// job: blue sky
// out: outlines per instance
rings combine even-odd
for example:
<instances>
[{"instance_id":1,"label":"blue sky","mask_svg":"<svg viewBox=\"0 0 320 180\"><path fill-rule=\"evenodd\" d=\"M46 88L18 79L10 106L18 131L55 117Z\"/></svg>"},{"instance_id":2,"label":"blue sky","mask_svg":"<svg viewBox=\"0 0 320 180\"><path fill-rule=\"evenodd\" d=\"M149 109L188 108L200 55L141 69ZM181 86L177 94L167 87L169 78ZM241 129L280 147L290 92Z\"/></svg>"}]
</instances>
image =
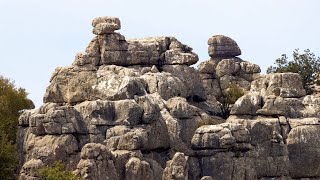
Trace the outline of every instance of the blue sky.
<instances>
[{"instance_id":1,"label":"blue sky","mask_svg":"<svg viewBox=\"0 0 320 180\"><path fill-rule=\"evenodd\" d=\"M15 81L16 85L26 88L29 93L29 97L35 102L36 106L41 106L43 96L51 75L55 67L69 65L73 62L75 54L84 50L89 41L93 38L91 20L98 16L116 16L120 18L122 25L121 34L125 35L127 39L154 36L174 36L184 43L192 47L199 56L201 61L209 59L207 52L207 39L213 35L222 34L229 36L236 40L242 51L241 58L260 65L264 73L268 66L272 64L277 57L284 53L289 54L296 48L304 49L308 48L320 57L320 27L319 23L320 13L320 1L316 0L204 0L164 0L160 1L144 0L61 0L48 1L38 0L0 0L0 54L0 74L10 78Z\"/></svg>"}]
</instances>

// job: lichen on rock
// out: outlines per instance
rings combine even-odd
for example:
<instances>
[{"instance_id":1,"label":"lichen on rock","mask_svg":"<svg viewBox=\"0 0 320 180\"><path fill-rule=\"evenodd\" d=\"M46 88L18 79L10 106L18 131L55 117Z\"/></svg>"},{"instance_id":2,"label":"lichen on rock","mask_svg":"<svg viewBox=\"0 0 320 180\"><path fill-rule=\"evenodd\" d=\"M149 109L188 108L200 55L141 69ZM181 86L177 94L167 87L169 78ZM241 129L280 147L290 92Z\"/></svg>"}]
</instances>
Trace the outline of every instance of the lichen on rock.
<instances>
[{"instance_id":1,"label":"lichen on rock","mask_svg":"<svg viewBox=\"0 0 320 180\"><path fill-rule=\"evenodd\" d=\"M128 40L117 31L122 27L119 18L106 16L94 19L92 23L95 36L90 42L84 52L77 54L72 66L56 68L44 96L44 103L40 108L23 112L19 119L18 142L20 169L20 179L40 179L37 173L38 169L59 160L80 179L100 180L104 179L123 180L151 180L248 179L285 179L320 178L319 163L320 146L319 135L320 129L319 98L315 95L306 95L299 76L293 73L285 73L260 75L260 66L240 59L241 51L237 43L229 37L221 35L212 36L208 41L210 59L201 63L197 69L191 66L198 62L198 55L192 49L175 38L167 36ZM231 114L227 119L222 119L219 99L232 85L242 89L245 94L232 105Z\"/></svg>"}]
</instances>

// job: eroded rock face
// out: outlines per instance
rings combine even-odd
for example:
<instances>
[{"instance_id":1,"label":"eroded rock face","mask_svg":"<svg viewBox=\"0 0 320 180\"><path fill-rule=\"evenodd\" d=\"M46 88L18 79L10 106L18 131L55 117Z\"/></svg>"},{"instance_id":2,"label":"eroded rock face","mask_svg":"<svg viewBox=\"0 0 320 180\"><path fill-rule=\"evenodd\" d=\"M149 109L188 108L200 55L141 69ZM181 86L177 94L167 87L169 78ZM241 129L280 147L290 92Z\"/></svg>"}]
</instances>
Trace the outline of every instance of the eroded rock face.
<instances>
[{"instance_id":1,"label":"eroded rock face","mask_svg":"<svg viewBox=\"0 0 320 180\"><path fill-rule=\"evenodd\" d=\"M232 39L226 36L220 35L216 35L210 38L209 37L208 44L209 46L208 51L210 56L213 57L231 57L241 55L241 51L239 47L236 42Z\"/></svg>"},{"instance_id":2,"label":"eroded rock face","mask_svg":"<svg viewBox=\"0 0 320 180\"><path fill-rule=\"evenodd\" d=\"M187 180L188 178L188 166L186 158L184 154L182 153L176 153L171 160L167 162L167 166L164 170L162 178L164 180Z\"/></svg>"},{"instance_id":3,"label":"eroded rock face","mask_svg":"<svg viewBox=\"0 0 320 180\"><path fill-rule=\"evenodd\" d=\"M259 78L261 70L259 66L255 64L245 61L236 56L241 55L241 51L239 47L235 41L229 37L221 35L211 37L208 41L209 47L209 53L210 59L199 64L198 69L207 97L208 101L215 101L220 99L229 89L234 87L238 88L244 92L249 91L251 86L251 82Z\"/></svg>"},{"instance_id":4,"label":"eroded rock face","mask_svg":"<svg viewBox=\"0 0 320 180\"><path fill-rule=\"evenodd\" d=\"M320 173L318 163L320 159L320 121L319 117L320 99L315 95L306 95L298 74L287 73L260 75L260 66L238 58L242 52L236 42L228 37L220 35L212 37L208 40L210 60L202 62L197 69L189 66L198 62L198 57L189 46L185 45L173 37L157 37L127 40L124 36L117 32L121 27L120 19L113 17L98 17L92 21L94 37L84 52L78 53L71 66L58 68L54 72L44 96L44 104L38 109L24 111L19 119L18 144L20 167L19 179L38 179L38 169L59 160L80 179L97 180L111 179L116 180L185 180L280 179L320 178ZM235 86L242 89L245 94L232 106L231 115L228 119L221 118L221 104L217 100L230 88Z\"/></svg>"}]
</instances>

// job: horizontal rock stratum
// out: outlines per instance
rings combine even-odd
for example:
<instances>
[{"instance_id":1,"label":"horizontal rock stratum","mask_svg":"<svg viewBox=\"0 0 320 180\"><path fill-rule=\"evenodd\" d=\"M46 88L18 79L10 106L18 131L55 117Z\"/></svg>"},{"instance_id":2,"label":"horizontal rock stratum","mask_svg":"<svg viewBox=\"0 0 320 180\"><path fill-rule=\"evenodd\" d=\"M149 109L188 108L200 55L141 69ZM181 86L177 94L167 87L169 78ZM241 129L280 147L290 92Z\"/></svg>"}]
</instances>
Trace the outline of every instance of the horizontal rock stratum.
<instances>
[{"instance_id":1,"label":"horizontal rock stratum","mask_svg":"<svg viewBox=\"0 0 320 180\"><path fill-rule=\"evenodd\" d=\"M208 41L210 59L201 63L196 69L190 66L198 62L198 57L191 48L173 37L156 37L126 40L124 36L117 32L121 27L120 19L114 17L97 17L92 23L95 36L84 51L77 54L73 64L67 67L58 67L54 72L44 96L44 103L39 109L27 110L19 118L18 144L21 180L38 180L38 169L59 160L80 179L95 180L196 180L204 179L225 180L276 179L320 179L320 97L306 94L298 74L287 73L260 75L260 66L240 59L241 51L237 43L229 37L218 35L210 37ZM233 87L239 87L245 94L232 106L230 117L222 119L223 113L219 98Z\"/></svg>"}]
</instances>

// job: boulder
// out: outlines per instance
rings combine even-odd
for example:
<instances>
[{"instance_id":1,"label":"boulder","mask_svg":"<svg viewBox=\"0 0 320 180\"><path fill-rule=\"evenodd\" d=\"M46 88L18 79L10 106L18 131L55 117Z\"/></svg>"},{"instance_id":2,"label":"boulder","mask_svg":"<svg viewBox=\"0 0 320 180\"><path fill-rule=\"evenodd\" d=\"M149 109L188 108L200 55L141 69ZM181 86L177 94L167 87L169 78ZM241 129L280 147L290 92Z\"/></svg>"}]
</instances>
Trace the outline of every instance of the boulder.
<instances>
[{"instance_id":1,"label":"boulder","mask_svg":"<svg viewBox=\"0 0 320 180\"><path fill-rule=\"evenodd\" d=\"M262 108L257 111L257 115L258 114L269 116L276 115L280 115L293 118L300 117L302 117L303 113L304 107L302 103L302 100L295 98L283 98L274 96L270 96L265 99L265 102Z\"/></svg>"},{"instance_id":2,"label":"boulder","mask_svg":"<svg viewBox=\"0 0 320 180\"><path fill-rule=\"evenodd\" d=\"M303 178L320 177L320 171L319 166L315 166L320 159L320 143L319 139L320 130L319 125L301 125L303 126L298 126L292 129L289 134L287 140L289 156L290 168L290 175L294 178L300 178L305 177Z\"/></svg>"},{"instance_id":3,"label":"boulder","mask_svg":"<svg viewBox=\"0 0 320 180\"><path fill-rule=\"evenodd\" d=\"M130 64L147 65L155 65L159 66L166 65L191 65L197 63L198 59L198 55L192 52L192 48L188 47L189 46L183 44L174 37L153 37L155 38L132 39L128 40L129 44L129 50L128 48L130 54L129 59Z\"/></svg>"},{"instance_id":4,"label":"boulder","mask_svg":"<svg viewBox=\"0 0 320 180\"><path fill-rule=\"evenodd\" d=\"M162 99L167 100L173 97L179 96L182 97L186 97L188 96L188 92L187 88L183 82L182 80L181 80L177 77L169 73L147 73L141 76L141 78L145 81L146 85L146 91L150 94L157 93L160 95Z\"/></svg>"},{"instance_id":5,"label":"boulder","mask_svg":"<svg viewBox=\"0 0 320 180\"><path fill-rule=\"evenodd\" d=\"M44 104L37 109L21 111L16 142L19 155L19 179L39 179L37 172L39 168L50 165L59 160L80 179L106 179L125 180L134 179L165 180L255 179L320 179L320 173L318 164L320 151L320 97L316 94L306 96L299 74L291 73L280 73L260 75L261 70L259 66L236 57L242 53L236 42L229 37L218 35L208 39L210 60L201 63L197 69L190 66L198 62L198 57L191 48L174 38L168 36L126 40L124 36L114 31L121 29L120 19L113 17L98 17L92 21L94 36L83 52L77 54L71 66L56 68L51 77L49 85L44 96ZM230 115L226 120L218 116L224 116L222 105L218 100L232 90L245 94L233 104L228 106L231 110Z\"/></svg>"},{"instance_id":6,"label":"boulder","mask_svg":"<svg viewBox=\"0 0 320 180\"><path fill-rule=\"evenodd\" d=\"M101 126L112 125L135 125L140 123L142 119L141 118L143 111L143 109L133 100L108 101L101 101L87 101L76 105L75 108L81 113L85 120L88 125L97 125Z\"/></svg>"},{"instance_id":7,"label":"boulder","mask_svg":"<svg viewBox=\"0 0 320 180\"><path fill-rule=\"evenodd\" d=\"M78 144L76 138L72 135L62 135L58 136L50 135L46 135L44 136L30 136L26 145L27 155L27 160L34 159L39 159L45 164L52 164L54 161L59 160L63 161L68 167L73 168L76 166L71 160L70 156L77 153L79 150Z\"/></svg>"},{"instance_id":8,"label":"boulder","mask_svg":"<svg viewBox=\"0 0 320 180\"><path fill-rule=\"evenodd\" d=\"M197 129L192 139L192 148L195 149L228 149L232 148L237 149L237 143L248 143L250 142L250 138L249 131L242 125L238 124L222 123L224 124L212 125L204 125ZM248 149L243 149L246 150L250 150Z\"/></svg>"},{"instance_id":9,"label":"boulder","mask_svg":"<svg viewBox=\"0 0 320 180\"><path fill-rule=\"evenodd\" d=\"M93 32L94 34L99 35L112 33L116 30L118 30L122 27L121 26L119 18L113 17L106 16L102 17L99 17L95 18L92 22L92 26L94 27Z\"/></svg>"},{"instance_id":10,"label":"boulder","mask_svg":"<svg viewBox=\"0 0 320 180\"><path fill-rule=\"evenodd\" d=\"M167 106L171 115L176 118L183 118L181 119L191 118L198 115L197 111L199 111L198 108L195 107L189 104L185 98L178 97L174 97L174 98L169 99L166 103Z\"/></svg>"},{"instance_id":11,"label":"boulder","mask_svg":"<svg viewBox=\"0 0 320 180\"><path fill-rule=\"evenodd\" d=\"M99 99L104 100L110 100L133 99L135 95L141 95L145 94L145 84L143 80L139 78L134 74L130 74L131 70L128 68L124 68L110 65L112 66L106 66L100 67L98 71L75 71L72 67L66 68L61 69L57 74L52 80L51 83L47 89L44 98L44 102L50 102L61 103L66 102L72 104L79 103L88 100L95 100ZM116 69L121 72L114 71Z\"/></svg>"},{"instance_id":12,"label":"boulder","mask_svg":"<svg viewBox=\"0 0 320 180\"><path fill-rule=\"evenodd\" d=\"M258 94L246 94L238 99L234 104L231 109L230 114L237 115L256 115L256 112L260 109L262 108L262 96Z\"/></svg>"},{"instance_id":13,"label":"boulder","mask_svg":"<svg viewBox=\"0 0 320 180\"><path fill-rule=\"evenodd\" d=\"M125 166L125 180L143 180L141 179L150 180L154 180L155 178L153 172L149 163L145 161L141 161L141 160L135 157L133 157L129 159Z\"/></svg>"},{"instance_id":14,"label":"boulder","mask_svg":"<svg viewBox=\"0 0 320 180\"><path fill-rule=\"evenodd\" d=\"M116 171L114 163L111 156L112 156L111 152L103 145L101 144L89 143L84 146L81 151L81 159L78 164L75 173L78 177L78 178L83 179L90 180L88 179L103 180L116 180L120 179Z\"/></svg>"},{"instance_id":15,"label":"boulder","mask_svg":"<svg viewBox=\"0 0 320 180\"><path fill-rule=\"evenodd\" d=\"M209 38L208 43L209 47L208 50L210 56L213 57L234 57L240 55L241 55L241 51L239 47L235 41L229 37L221 35L216 35Z\"/></svg>"},{"instance_id":16,"label":"boulder","mask_svg":"<svg viewBox=\"0 0 320 180\"><path fill-rule=\"evenodd\" d=\"M165 60L164 64L171 65L187 65L189 66L194 64L198 62L198 56L197 54L188 52L189 53L179 51L177 50L167 50L165 53Z\"/></svg>"},{"instance_id":17,"label":"boulder","mask_svg":"<svg viewBox=\"0 0 320 180\"><path fill-rule=\"evenodd\" d=\"M224 153L223 151L212 156L202 157L200 161L200 162L202 169L202 175L205 176L210 176L206 179L210 179L209 177L214 180L218 180L225 179L223 180L242 179L257 179L257 178L254 167L254 163L251 158L241 157L235 157L234 153L228 152Z\"/></svg>"},{"instance_id":18,"label":"boulder","mask_svg":"<svg viewBox=\"0 0 320 180\"><path fill-rule=\"evenodd\" d=\"M305 96L306 94L305 90L304 90L300 76L296 73L273 73L275 74L270 74L263 76L260 78L252 82L251 91L256 91L260 92L261 95L266 97L270 95L281 96L279 97L286 98L299 98Z\"/></svg>"},{"instance_id":19,"label":"boulder","mask_svg":"<svg viewBox=\"0 0 320 180\"><path fill-rule=\"evenodd\" d=\"M163 173L162 180L187 180L188 178L188 168L187 160L184 154L178 152L173 156L172 160L168 161L167 164L167 165Z\"/></svg>"},{"instance_id":20,"label":"boulder","mask_svg":"<svg viewBox=\"0 0 320 180\"><path fill-rule=\"evenodd\" d=\"M203 62L202 62L198 65L198 69L196 69L200 72L198 73L207 74L214 74L216 73L216 69L218 63L220 63L213 60L208 60Z\"/></svg>"},{"instance_id":21,"label":"boulder","mask_svg":"<svg viewBox=\"0 0 320 180\"><path fill-rule=\"evenodd\" d=\"M144 125L136 126L132 129L128 127L121 127L121 130L119 129L120 127L118 126L108 129L106 133L106 144L109 149L118 150L146 150L165 149L169 147L169 143L168 141L169 137L167 128L163 120L160 119L148 125Z\"/></svg>"},{"instance_id":22,"label":"boulder","mask_svg":"<svg viewBox=\"0 0 320 180\"><path fill-rule=\"evenodd\" d=\"M232 58L228 59L224 59L217 64L216 70L216 74L220 77L227 75L232 76L236 75L240 70L241 68L240 63L241 59L237 58Z\"/></svg>"},{"instance_id":23,"label":"boulder","mask_svg":"<svg viewBox=\"0 0 320 180\"><path fill-rule=\"evenodd\" d=\"M186 88L187 92L187 98L191 98L195 101L204 101L206 100L206 96L205 91L202 85L199 74L194 68L184 65L167 65L163 66L163 71L170 73L174 76L179 78L183 83Z\"/></svg>"}]
</instances>

